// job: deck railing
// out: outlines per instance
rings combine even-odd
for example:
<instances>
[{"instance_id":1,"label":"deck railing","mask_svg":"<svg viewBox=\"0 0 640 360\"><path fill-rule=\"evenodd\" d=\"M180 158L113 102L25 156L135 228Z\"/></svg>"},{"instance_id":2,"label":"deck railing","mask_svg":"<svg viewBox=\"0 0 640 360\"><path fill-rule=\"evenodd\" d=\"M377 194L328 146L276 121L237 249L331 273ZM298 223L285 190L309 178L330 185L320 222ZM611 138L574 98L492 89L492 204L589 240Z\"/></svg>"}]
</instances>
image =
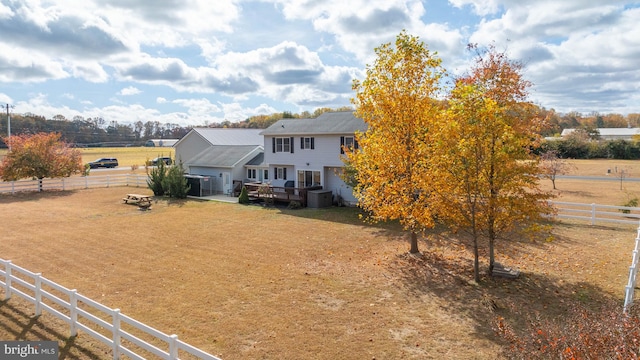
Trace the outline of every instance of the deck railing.
<instances>
[{"instance_id":1,"label":"deck railing","mask_svg":"<svg viewBox=\"0 0 640 360\"><path fill-rule=\"evenodd\" d=\"M244 185L247 189L249 198L259 199L267 201L276 201L287 202L298 201L304 208L307 204L307 199L308 191L322 188L321 186L302 188L288 187L274 186L263 183L245 183Z\"/></svg>"},{"instance_id":2,"label":"deck railing","mask_svg":"<svg viewBox=\"0 0 640 360\"><path fill-rule=\"evenodd\" d=\"M178 359L182 356L206 360L220 360L219 358L205 352L178 339L178 335L168 335L121 313L119 309L112 309L78 293L76 289L68 289L38 274L15 265L9 260L0 259L0 288L4 290L4 300L8 300L14 295L18 296L35 306L35 315L39 316L45 311L68 324L70 336L77 336L79 329L112 348L113 359L119 359L123 354L126 358L139 359L144 359L150 357L169 360Z\"/></svg>"}]
</instances>

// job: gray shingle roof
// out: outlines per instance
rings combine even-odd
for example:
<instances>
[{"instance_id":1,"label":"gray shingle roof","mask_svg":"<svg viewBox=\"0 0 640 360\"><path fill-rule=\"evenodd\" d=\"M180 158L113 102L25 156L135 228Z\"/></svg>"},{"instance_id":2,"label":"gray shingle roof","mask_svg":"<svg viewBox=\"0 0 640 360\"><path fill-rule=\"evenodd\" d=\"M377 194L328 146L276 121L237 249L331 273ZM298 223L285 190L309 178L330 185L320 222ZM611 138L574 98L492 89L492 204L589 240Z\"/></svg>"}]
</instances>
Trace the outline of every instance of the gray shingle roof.
<instances>
[{"instance_id":1,"label":"gray shingle roof","mask_svg":"<svg viewBox=\"0 0 640 360\"><path fill-rule=\"evenodd\" d=\"M232 167L234 166L257 148L262 146L248 145L214 145L201 152L189 161L190 166L222 167Z\"/></svg>"},{"instance_id":2,"label":"gray shingle roof","mask_svg":"<svg viewBox=\"0 0 640 360\"><path fill-rule=\"evenodd\" d=\"M264 136L285 135L310 135L333 134L352 134L358 131L364 132L367 128L365 122L361 119L354 116L352 111L345 111L341 112L330 112L324 113L315 119L281 119L260 133Z\"/></svg>"},{"instance_id":3,"label":"gray shingle roof","mask_svg":"<svg viewBox=\"0 0 640 360\"><path fill-rule=\"evenodd\" d=\"M263 145L264 141L262 136L260 135L261 129L240 129L218 128L194 128L193 130L213 145Z\"/></svg>"}]
</instances>

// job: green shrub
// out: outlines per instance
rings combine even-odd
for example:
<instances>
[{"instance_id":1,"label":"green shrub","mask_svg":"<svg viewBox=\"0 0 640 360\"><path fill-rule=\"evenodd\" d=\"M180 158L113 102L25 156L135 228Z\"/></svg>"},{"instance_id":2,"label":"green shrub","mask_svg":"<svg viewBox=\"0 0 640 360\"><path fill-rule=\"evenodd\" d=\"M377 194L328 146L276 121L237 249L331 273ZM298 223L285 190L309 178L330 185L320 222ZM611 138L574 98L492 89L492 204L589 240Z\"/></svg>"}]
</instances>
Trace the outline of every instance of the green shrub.
<instances>
[{"instance_id":1,"label":"green shrub","mask_svg":"<svg viewBox=\"0 0 640 360\"><path fill-rule=\"evenodd\" d=\"M288 205L288 209L300 209L302 206L300 202L298 201L291 201Z\"/></svg>"},{"instance_id":2,"label":"green shrub","mask_svg":"<svg viewBox=\"0 0 640 360\"><path fill-rule=\"evenodd\" d=\"M637 207L639 202L639 199L636 197L629 199L627 202L620 206L629 207ZM621 209L620 211L626 214L629 214L631 210L627 209Z\"/></svg>"},{"instance_id":3,"label":"green shrub","mask_svg":"<svg viewBox=\"0 0 640 360\"><path fill-rule=\"evenodd\" d=\"M184 171L181 163L174 166L169 167L165 178L163 180L163 187L166 196L177 198L186 198L190 187L187 180L184 176ZM164 163L162 160L158 163Z\"/></svg>"},{"instance_id":4,"label":"green shrub","mask_svg":"<svg viewBox=\"0 0 640 360\"><path fill-rule=\"evenodd\" d=\"M248 192L245 186L243 186L240 193L238 200L239 203L242 204L249 204L250 202L248 194Z\"/></svg>"},{"instance_id":5,"label":"green shrub","mask_svg":"<svg viewBox=\"0 0 640 360\"><path fill-rule=\"evenodd\" d=\"M157 167L151 169L148 176L147 182L148 186L153 192L155 196L161 196L165 194L164 184L165 180L164 180L167 175L167 170L164 162L160 162Z\"/></svg>"}]
</instances>

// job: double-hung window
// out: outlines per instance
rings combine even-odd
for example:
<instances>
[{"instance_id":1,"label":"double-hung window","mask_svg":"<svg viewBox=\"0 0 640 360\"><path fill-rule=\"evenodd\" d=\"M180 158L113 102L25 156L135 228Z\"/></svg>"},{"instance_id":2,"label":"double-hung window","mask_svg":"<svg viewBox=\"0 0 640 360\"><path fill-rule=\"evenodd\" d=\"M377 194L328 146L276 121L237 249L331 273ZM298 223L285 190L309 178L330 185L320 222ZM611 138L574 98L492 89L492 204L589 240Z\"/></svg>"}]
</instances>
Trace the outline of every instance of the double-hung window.
<instances>
[{"instance_id":1,"label":"double-hung window","mask_svg":"<svg viewBox=\"0 0 640 360\"><path fill-rule=\"evenodd\" d=\"M358 149L358 144L354 137L352 136L341 136L340 139L340 153L343 154L345 153L345 149L349 151L356 149Z\"/></svg>"},{"instance_id":2,"label":"double-hung window","mask_svg":"<svg viewBox=\"0 0 640 360\"><path fill-rule=\"evenodd\" d=\"M301 137L300 140L300 148L304 150L307 149L314 149L314 138L312 137Z\"/></svg>"},{"instance_id":3,"label":"double-hung window","mask_svg":"<svg viewBox=\"0 0 640 360\"><path fill-rule=\"evenodd\" d=\"M287 169L282 167L276 167L275 170L275 179L279 179L286 180L287 178Z\"/></svg>"},{"instance_id":4,"label":"double-hung window","mask_svg":"<svg viewBox=\"0 0 640 360\"><path fill-rule=\"evenodd\" d=\"M293 145L293 138L291 137L276 137L272 138L272 152L274 153L285 152L292 153L294 152Z\"/></svg>"}]
</instances>

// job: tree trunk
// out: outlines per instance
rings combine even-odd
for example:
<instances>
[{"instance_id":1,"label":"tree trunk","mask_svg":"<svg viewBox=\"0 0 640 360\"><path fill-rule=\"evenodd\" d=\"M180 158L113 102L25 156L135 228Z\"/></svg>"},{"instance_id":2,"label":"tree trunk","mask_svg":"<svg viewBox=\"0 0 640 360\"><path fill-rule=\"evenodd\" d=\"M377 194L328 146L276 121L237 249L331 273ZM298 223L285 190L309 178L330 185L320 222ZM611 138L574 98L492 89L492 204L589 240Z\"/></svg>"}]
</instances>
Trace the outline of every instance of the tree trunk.
<instances>
[{"instance_id":1,"label":"tree trunk","mask_svg":"<svg viewBox=\"0 0 640 360\"><path fill-rule=\"evenodd\" d=\"M489 240L489 265L489 274L493 274L493 270L495 261L494 252L494 241L493 237L490 237Z\"/></svg>"},{"instance_id":2,"label":"tree trunk","mask_svg":"<svg viewBox=\"0 0 640 360\"><path fill-rule=\"evenodd\" d=\"M478 240L477 236L474 236L474 280L478 283L480 282L479 267L479 257Z\"/></svg>"},{"instance_id":3,"label":"tree trunk","mask_svg":"<svg viewBox=\"0 0 640 360\"><path fill-rule=\"evenodd\" d=\"M419 253L417 238L417 234L415 231L411 231L411 238L410 243L411 247L410 252L411 254L415 254Z\"/></svg>"},{"instance_id":4,"label":"tree trunk","mask_svg":"<svg viewBox=\"0 0 640 360\"><path fill-rule=\"evenodd\" d=\"M493 274L493 270L495 261L495 254L494 247L496 235L493 225L492 225L489 230L489 261L489 274Z\"/></svg>"}]
</instances>

